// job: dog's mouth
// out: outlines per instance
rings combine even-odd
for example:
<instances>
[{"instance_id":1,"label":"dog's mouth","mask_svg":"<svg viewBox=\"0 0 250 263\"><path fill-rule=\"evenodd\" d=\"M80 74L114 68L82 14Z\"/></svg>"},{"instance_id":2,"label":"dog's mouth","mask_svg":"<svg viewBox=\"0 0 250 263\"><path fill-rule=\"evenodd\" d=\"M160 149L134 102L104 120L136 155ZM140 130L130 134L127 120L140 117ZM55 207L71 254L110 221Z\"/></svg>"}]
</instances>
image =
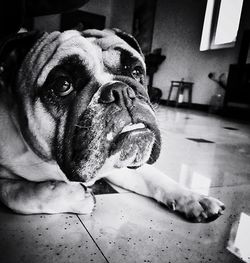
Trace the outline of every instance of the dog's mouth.
<instances>
[{"instance_id":1,"label":"dog's mouth","mask_svg":"<svg viewBox=\"0 0 250 263\"><path fill-rule=\"evenodd\" d=\"M109 152L109 156L116 156L114 167L118 168L125 167L135 168L140 166L145 163L150 159L150 155L152 151L155 140L154 132L143 123L138 123L134 124L130 123L124 126L120 132L114 137L113 136L112 132L107 134L107 140L111 140L111 144Z\"/></svg>"},{"instance_id":2,"label":"dog's mouth","mask_svg":"<svg viewBox=\"0 0 250 263\"><path fill-rule=\"evenodd\" d=\"M132 132L138 130L144 129L145 131L146 127L144 123L139 123L133 124L132 122L128 124L123 127L121 131L120 131L116 137L120 138L119 137L119 136L125 133ZM109 141L113 141L115 136L115 133L111 131L107 134L107 140Z\"/></svg>"}]
</instances>

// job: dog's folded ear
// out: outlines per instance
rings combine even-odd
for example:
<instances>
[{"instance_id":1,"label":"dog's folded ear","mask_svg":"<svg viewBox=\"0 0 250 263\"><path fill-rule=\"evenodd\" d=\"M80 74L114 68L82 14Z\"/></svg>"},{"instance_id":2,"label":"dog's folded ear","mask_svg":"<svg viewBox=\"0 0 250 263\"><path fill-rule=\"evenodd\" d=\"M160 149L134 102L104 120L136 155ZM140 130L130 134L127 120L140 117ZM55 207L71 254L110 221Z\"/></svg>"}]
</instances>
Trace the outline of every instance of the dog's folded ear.
<instances>
[{"instance_id":1,"label":"dog's folded ear","mask_svg":"<svg viewBox=\"0 0 250 263\"><path fill-rule=\"evenodd\" d=\"M117 28L113 28L112 31L114 31L114 33L126 42L138 52L143 56L143 54L139 44L135 38L131 35Z\"/></svg>"},{"instance_id":2,"label":"dog's folded ear","mask_svg":"<svg viewBox=\"0 0 250 263\"><path fill-rule=\"evenodd\" d=\"M0 75L1 87L3 85L9 84L10 81L13 80L13 76L16 72L20 66L25 56L29 51L35 43L42 35L43 33L36 31L31 32L19 33L12 35L0 40Z\"/></svg>"}]
</instances>

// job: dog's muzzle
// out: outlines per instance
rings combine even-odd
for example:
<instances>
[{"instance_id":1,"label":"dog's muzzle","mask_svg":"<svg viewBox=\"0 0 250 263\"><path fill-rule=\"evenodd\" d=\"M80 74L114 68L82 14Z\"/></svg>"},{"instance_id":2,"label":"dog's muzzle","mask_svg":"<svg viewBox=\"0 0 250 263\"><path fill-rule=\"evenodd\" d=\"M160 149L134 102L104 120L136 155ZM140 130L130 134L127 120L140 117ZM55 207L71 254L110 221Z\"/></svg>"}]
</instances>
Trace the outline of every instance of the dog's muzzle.
<instances>
[{"instance_id":1,"label":"dog's muzzle","mask_svg":"<svg viewBox=\"0 0 250 263\"><path fill-rule=\"evenodd\" d=\"M160 133L156 123L155 116L152 108L148 101L146 90L144 92L141 87L132 86L123 81L113 81L101 86L97 93L93 96L92 100L87 108L79 118L76 123L71 123L70 127L76 127L72 135L70 149L64 151L71 152L71 156L69 160L63 163L68 167L65 172L70 180L79 181L90 181L102 167L107 159L113 159L113 168L121 168L123 167L136 168L146 163L153 163L158 158L160 150Z\"/></svg>"}]
</instances>

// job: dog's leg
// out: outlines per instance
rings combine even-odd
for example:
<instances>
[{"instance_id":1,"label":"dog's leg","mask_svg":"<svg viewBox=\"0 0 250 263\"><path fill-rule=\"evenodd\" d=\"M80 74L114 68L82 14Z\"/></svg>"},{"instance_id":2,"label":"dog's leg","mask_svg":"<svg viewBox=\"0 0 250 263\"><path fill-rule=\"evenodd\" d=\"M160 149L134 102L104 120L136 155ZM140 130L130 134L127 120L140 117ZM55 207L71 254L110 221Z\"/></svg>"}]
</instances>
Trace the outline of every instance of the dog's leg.
<instances>
[{"instance_id":1,"label":"dog's leg","mask_svg":"<svg viewBox=\"0 0 250 263\"><path fill-rule=\"evenodd\" d=\"M199 194L188 189L182 186L152 166L148 165L145 165L135 170L125 169L120 169L110 176L107 177L108 180L116 185L142 195L150 197L164 204L172 210L182 213L187 218L192 221L201 222L208 222L213 220L220 216L225 208L224 204L217 199Z\"/></svg>"},{"instance_id":2,"label":"dog's leg","mask_svg":"<svg viewBox=\"0 0 250 263\"><path fill-rule=\"evenodd\" d=\"M17 213L28 214L47 213L51 214L56 213L64 213L64 212L85 214L89 213L93 210L95 202L93 195L87 190L87 188L79 183L67 183L59 181L33 182L21 180L5 179L0 179L0 201Z\"/></svg>"}]
</instances>

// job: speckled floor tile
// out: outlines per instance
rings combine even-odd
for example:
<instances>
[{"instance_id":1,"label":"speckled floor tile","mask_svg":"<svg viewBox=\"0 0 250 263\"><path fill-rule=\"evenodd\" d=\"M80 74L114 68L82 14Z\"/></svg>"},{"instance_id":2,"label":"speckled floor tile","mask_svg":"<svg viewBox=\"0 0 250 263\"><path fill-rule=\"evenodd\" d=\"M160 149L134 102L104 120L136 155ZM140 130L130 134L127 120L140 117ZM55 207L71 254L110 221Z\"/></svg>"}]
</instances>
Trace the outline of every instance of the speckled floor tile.
<instances>
[{"instance_id":1,"label":"speckled floor tile","mask_svg":"<svg viewBox=\"0 0 250 263\"><path fill-rule=\"evenodd\" d=\"M159 107L157 113L162 134L162 151L159 159L156 164L158 168L177 181L181 182L188 181L187 178L203 183L203 179L209 182L209 187L214 187L235 185L250 184L250 125L246 124L233 122L214 115L210 115L189 110L174 109L169 107ZM210 144L202 143L195 143L185 138L204 138L215 143ZM237 128L240 130L227 130L223 128L227 126Z\"/></svg>"},{"instance_id":2,"label":"speckled floor tile","mask_svg":"<svg viewBox=\"0 0 250 263\"><path fill-rule=\"evenodd\" d=\"M86 216L79 216L101 249L103 253L110 262L147 262L178 263L189 262L193 263L218 262L235 263L241 261L226 249L232 225L238 220L241 212L250 213L250 206L248 200L250 200L250 186L214 188L210 194L224 201L227 207L225 214L215 221L207 224L201 224L189 223L177 215L169 211L163 206L147 198L130 193L107 195L99 195L97 198L97 209L92 215ZM250 229L245 229L246 233L250 235Z\"/></svg>"},{"instance_id":3,"label":"speckled floor tile","mask_svg":"<svg viewBox=\"0 0 250 263\"><path fill-rule=\"evenodd\" d=\"M67 263L72 262L76 263L80 262L89 263L95 262L102 263L106 261L85 229L76 215L65 214L61 215L35 215L31 216L17 215L12 213L1 205L0 208L0 262L3 263L39 263L44 263L63 262Z\"/></svg>"}]
</instances>

